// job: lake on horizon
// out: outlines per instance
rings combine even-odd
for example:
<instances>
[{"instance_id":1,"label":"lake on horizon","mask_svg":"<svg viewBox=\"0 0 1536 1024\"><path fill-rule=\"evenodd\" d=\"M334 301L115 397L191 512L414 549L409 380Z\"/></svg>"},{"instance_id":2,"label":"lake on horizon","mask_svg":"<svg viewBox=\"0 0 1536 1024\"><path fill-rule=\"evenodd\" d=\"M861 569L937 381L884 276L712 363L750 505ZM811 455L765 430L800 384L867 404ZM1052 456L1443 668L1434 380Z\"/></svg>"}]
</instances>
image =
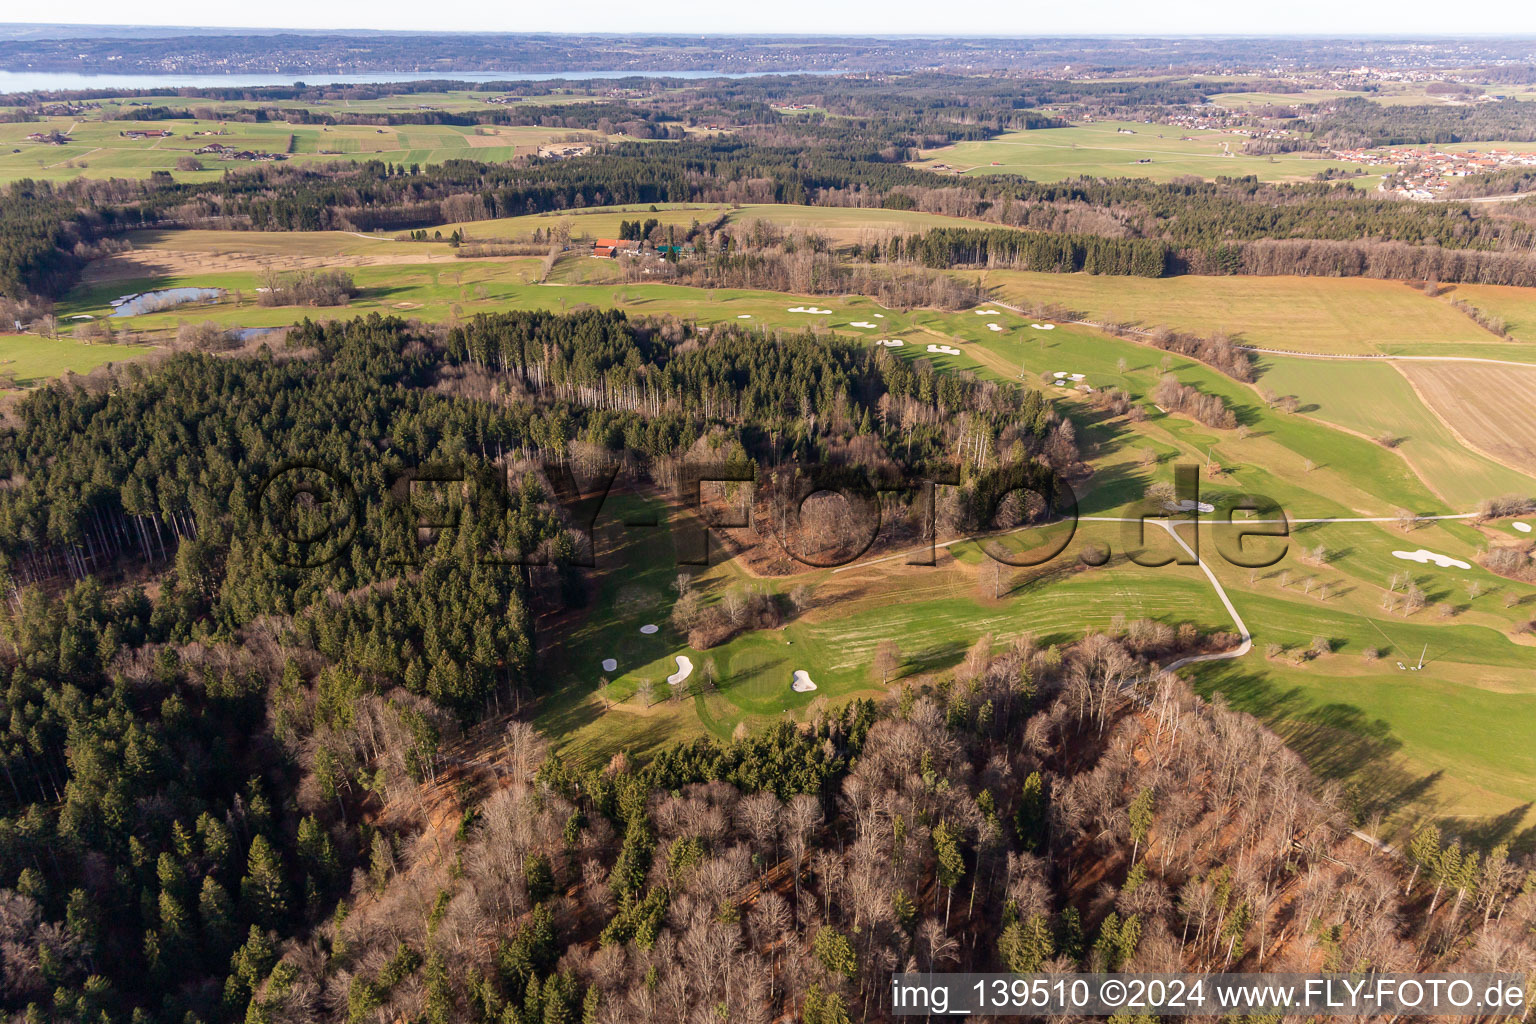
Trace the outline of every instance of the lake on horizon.
<instances>
[{"instance_id":1,"label":"lake on horizon","mask_svg":"<svg viewBox=\"0 0 1536 1024\"><path fill-rule=\"evenodd\" d=\"M737 73L691 70L673 71L465 72L298 73L160 74L92 74L72 72L0 71L0 94L15 92L119 89L130 90L236 87L288 86L300 81L307 85L374 84L434 80L476 83L506 81L595 80L637 77L691 79L756 77L766 75L816 74L839 74L844 72L819 70Z\"/></svg>"}]
</instances>

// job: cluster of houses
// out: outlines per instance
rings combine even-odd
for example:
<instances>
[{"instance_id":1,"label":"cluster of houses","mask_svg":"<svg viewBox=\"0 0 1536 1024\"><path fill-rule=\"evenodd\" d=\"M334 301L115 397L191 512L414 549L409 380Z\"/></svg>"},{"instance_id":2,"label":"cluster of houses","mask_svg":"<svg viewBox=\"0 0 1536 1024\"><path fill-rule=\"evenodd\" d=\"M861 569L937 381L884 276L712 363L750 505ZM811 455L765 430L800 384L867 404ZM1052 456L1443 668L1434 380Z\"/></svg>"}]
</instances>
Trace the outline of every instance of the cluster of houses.
<instances>
[{"instance_id":1,"label":"cluster of houses","mask_svg":"<svg viewBox=\"0 0 1536 1024\"><path fill-rule=\"evenodd\" d=\"M28 135L27 140L34 143L52 145L65 145L70 141L67 134L54 130L45 132L35 132Z\"/></svg>"},{"instance_id":2,"label":"cluster of houses","mask_svg":"<svg viewBox=\"0 0 1536 1024\"><path fill-rule=\"evenodd\" d=\"M1383 182L1380 190L1408 199L1428 200L1444 191L1454 179L1519 167L1536 167L1536 153L1496 149L1455 151L1440 151L1419 147L1382 147L1384 148L1339 150L1334 152L1334 158L1345 162L1397 166L1399 172Z\"/></svg>"},{"instance_id":3,"label":"cluster of houses","mask_svg":"<svg viewBox=\"0 0 1536 1024\"><path fill-rule=\"evenodd\" d=\"M176 135L173 131L161 129L131 129L119 132L121 137L132 140L171 138Z\"/></svg>"},{"instance_id":4,"label":"cluster of houses","mask_svg":"<svg viewBox=\"0 0 1536 1024\"><path fill-rule=\"evenodd\" d=\"M260 151L242 150L218 142L200 147L194 151L198 155L209 155L218 157L225 160L236 160L266 162L282 161L287 159L287 155Z\"/></svg>"}]
</instances>

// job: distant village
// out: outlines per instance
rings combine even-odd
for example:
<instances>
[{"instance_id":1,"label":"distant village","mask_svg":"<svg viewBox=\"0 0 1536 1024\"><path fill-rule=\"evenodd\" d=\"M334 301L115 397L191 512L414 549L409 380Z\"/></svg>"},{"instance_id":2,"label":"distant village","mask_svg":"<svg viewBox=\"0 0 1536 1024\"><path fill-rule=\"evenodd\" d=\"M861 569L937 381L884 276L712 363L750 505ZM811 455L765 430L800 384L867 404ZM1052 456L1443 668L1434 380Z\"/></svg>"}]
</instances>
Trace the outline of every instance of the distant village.
<instances>
[{"instance_id":1,"label":"distant village","mask_svg":"<svg viewBox=\"0 0 1536 1024\"><path fill-rule=\"evenodd\" d=\"M1536 152L1521 152L1493 148L1461 151L1437 151L1430 147L1404 147L1334 151L1334 158L1345 162L1395 165L1400 171L1382 184L1382 190L1406 199L1425 200L1435 198L1459 178L1513 168L1536 167Z\"/></svg>"}]
</instances>

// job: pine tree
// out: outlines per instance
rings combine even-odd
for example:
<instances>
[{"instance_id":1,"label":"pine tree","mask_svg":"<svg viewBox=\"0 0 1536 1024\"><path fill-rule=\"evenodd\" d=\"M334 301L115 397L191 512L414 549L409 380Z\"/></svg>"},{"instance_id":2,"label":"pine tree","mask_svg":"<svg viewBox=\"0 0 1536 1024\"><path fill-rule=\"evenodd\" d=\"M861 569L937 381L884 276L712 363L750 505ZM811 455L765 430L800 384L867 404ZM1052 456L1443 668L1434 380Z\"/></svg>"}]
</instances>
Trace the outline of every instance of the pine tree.
<instances>
[{"instance_id":1,"label":"pine tree","mask_svg":"<svg viewBox=\"0 0 1536 1024\"><path fill-rule=\"evenodd\" d=\"M248 855L247 872L241 883L242 911L251 921L264 927L277 927L288 913L286 887L281 861L276 851L264 836L258 834L252 841Z\"/></svg>"}]
</instances>

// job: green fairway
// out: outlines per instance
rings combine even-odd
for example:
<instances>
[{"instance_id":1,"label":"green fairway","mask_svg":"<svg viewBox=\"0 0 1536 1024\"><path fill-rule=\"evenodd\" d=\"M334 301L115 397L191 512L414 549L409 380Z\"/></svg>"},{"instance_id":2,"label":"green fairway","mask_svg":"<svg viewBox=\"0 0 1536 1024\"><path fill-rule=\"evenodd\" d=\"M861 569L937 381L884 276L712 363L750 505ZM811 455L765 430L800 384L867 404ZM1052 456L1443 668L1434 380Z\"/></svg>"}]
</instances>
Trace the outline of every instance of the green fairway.
<instances>
[{"instance_id":1,"label":"green fairway","mask_svg":"<svg viewBox=\"0 0 1536 1024\"><path fill-rule=\"evenodd\" d=\"M1368 174L1358 180L1374 188L1379 176L1391 168L1344 163L1300 154L1253 156L1242 154L1244 135L1135 122L1098 121L1071 127L1012 132L990 140L962 143L924 152L914 166L974 174L1018 174L1040 181L1058 181L1082 175L1101 177L1139 177L1165 182L1187 174L1203 177L1254 175L1265 181L1306 180L1327 169L1364 170Z\"/></svg>"},{"instance_id":2,"label":"green fairway","mask_svg":"<svg viewBox=\"0 0 1536 1024\"><path fill-rule=\"evenodd\" d=\"M11 378L20 387L32 387L46 380L71 372L83 374L105 364L139 358L154 350L151 346L111 344L87 344L67 338L51 339L34 335L0 335L0 378Z\"/></svg>"}]
</instances>

